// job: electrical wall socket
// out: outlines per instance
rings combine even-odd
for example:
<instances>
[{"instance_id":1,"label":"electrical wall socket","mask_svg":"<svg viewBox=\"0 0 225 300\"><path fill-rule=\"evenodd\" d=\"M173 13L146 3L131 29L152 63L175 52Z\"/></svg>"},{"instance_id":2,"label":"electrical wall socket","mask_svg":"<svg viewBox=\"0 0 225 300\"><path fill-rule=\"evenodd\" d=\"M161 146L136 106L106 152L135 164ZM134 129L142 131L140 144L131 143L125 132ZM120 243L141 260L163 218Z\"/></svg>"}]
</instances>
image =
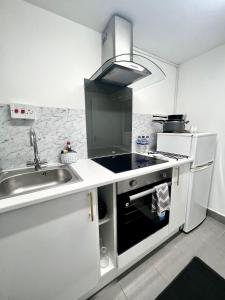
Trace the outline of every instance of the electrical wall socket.
<instances>
[{"instance_id":1,"label":"electrical wall socket","mask_svg":"<svg viewBox=\"0 0 225 300\"><path fill-rule=\"evenodd\" d=\"M12 103L11 105L10 103L10 108L11 118L14 119L35 120L35 111L33 106L24 104L20 104Z\"/></svg>"}]
</instances>

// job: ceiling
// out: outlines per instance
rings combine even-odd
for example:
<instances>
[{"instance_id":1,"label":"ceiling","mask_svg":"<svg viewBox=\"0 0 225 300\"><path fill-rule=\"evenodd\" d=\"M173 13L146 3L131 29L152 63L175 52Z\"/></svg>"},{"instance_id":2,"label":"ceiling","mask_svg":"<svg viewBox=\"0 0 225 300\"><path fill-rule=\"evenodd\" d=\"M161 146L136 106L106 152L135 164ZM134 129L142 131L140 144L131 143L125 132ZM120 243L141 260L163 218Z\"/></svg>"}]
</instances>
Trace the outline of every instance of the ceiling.
<instances>
[{"instance_id":1,"label":"ceiling","mask_svg":"<svg viewBox=\"0 0 225 300\"><path fill-rule=\"evenodd\" d=\"M26 1L93 29L97 31L102 32L109 18L114 14L118 14L127 18L133 22L134 30L134 45L139 48L175 63L181 63L189 59L207 51L221 44L225 43L225 0L127 0L30 0Z\"/></svg>"}]
</instances>

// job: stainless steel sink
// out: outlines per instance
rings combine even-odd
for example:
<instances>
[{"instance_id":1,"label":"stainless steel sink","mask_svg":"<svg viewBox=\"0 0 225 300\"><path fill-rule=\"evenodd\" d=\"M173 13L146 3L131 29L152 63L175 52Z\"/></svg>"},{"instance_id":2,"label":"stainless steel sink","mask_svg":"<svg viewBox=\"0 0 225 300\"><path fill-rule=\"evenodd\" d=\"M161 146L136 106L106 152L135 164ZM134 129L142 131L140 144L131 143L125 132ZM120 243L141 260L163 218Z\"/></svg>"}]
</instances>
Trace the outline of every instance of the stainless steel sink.
<instances>
[{"instance_id":1,"label":"stainless steel sink","mask_svg":"<svg viewBox=\"0 0 225 300\"><path fill-rule=\"evenodd\" d=\"M48 188L64 184L78 182L83 180L80 177L76 172L71 170L68 166L58 166L56 167L46 167L38 171L29 168L13 171L4 172L0 174L0 200L6 197L10 197L28 193Z\"/></svg>"}]
</instances>

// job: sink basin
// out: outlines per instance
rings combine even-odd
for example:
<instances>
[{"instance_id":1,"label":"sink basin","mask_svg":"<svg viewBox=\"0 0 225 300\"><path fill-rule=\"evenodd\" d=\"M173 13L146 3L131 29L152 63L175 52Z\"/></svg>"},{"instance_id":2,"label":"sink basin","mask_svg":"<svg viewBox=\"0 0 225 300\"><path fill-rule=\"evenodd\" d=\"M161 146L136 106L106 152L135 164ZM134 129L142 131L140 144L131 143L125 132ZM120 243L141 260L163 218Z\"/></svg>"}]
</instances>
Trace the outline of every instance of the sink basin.
<instances>
[{"instance_id":1,"label":"sink basin","mask_svg":"<svg viewBox=\"0 0 225 300\"><path fill-rule=\"evenodd\" d=\"M68 183L72 183L82 181L78 174L73 171L67 166L59 166L55 167L46 167L36 172L34 169L25 169L13 171L3 172L0 176L0 199L7 197L10 197L28 193L48 188Z\"/></svg>"}]
</instances>

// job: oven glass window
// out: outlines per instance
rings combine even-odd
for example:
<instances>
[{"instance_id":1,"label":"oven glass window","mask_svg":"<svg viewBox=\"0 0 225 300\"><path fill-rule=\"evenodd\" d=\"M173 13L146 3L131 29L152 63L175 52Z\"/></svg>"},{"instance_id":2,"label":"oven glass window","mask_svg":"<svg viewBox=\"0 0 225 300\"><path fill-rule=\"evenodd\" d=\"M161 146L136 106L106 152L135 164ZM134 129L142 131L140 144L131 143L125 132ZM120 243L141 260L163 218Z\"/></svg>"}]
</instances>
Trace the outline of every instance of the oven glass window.
<instances>
[{"instance_id":1,"label":"oven glass window","mask_svg":"<svg viewBox=\"0 0 225 300\"><path fill-rule=\"evenodd\" d=\"M169 211L166 211L164 216L160 217L153 211L152 206L152 193L134 200L130 200L130 196L137 193L144 191L153 187L152 185L130 192L123 194L117 196L117 220L118 242L118 254L122 253L149 236L165 226L169 223Z\"/></svg>"}]
</instances>

